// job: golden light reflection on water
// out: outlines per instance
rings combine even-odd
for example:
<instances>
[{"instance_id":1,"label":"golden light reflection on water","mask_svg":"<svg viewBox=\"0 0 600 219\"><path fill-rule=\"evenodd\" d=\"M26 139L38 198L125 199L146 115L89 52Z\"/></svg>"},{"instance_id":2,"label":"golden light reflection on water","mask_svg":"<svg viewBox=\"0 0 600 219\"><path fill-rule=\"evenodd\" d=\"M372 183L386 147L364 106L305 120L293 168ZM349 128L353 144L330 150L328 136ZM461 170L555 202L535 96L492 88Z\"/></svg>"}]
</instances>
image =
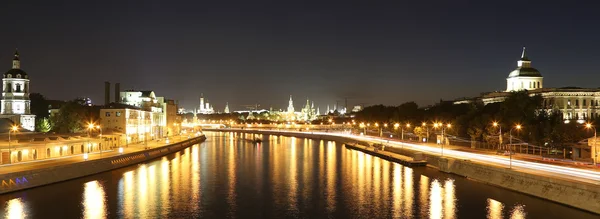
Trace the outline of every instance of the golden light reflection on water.
<instances>
[{"instance_id":1,"label":"golden light reflection on water","mask_svg":"<svg viewBox=\"0 0 600 219\"><path fill-rule=\"evenodd\" d=\"M123 176L124 176L122 180L122 192L120 198L121 196L123 200L122 207L123 211L123 215L127 218L133 218L134 216L134 189L133 185L134 181L133 171L129 171L123 174Z\"/></svg>"},{"instance_id":2,"label":"golden light reflection on water","mask_svg":"<svg viewBox=\"0 0 600 219\"><path fill-rule=\"evenodd\" d=\"M445 181L444 188L444 210L445 218L446 218L450 219L455 218L456 212L456 205L455 200L456 202L454 180L449 179Z\"/></svg>"},{"instance_id":3,"label":"golden light reflection on water","mask_svg":"<svg viewBox=\"0 0 600 219\"><path fill-rule=\"evenodd\" d=\"M526 213L524 207L526 206L522 205L517 205L513 207L513 209L511 213L511 219L522 219L526 218Z\"/></svg>"},{"instance_id":4,"label":"golden light reflection on water","mask_svg":"<svg viewBox=\"0 0 600 219\"><path fill-rule=\"evenodd\" d=\"M429 177L422 175L420 177L420 184L419 191L420 195L419 204L421 207L421 212L420 217L422 218L426 218L428 214L428 208L429 188Z\"/></svg>"},{"instance_id":5,"label":"golden light reflection on water","mask_svg":"<svg viewBox=\"0 0 600 219\"><path fill-rule=\"evenodd\" d=\"M443 208L442 204L443 202L443 194L442 187L440 183L436 178L435 180L433 180L430 187L429 210L429 217L433 219L438 219L442 218Z\"/></svg>"},{"instance_id":6,"label":"golden light reflection on water","mask_svg":"<svg viewBox=\"0 0 600 219\"><path fill-rule=\"evenodd\" d=\"M99 182L95 180L95 181L88 182L84 184L84 192L82 205L83 207L83 218L106 218L107 216L106 195L103 186Z\"/></svg>"},{"instance_id":7,"label":"golden light reflection on water","mask_svg":"<svg viewBox=\"0 0 600 219\"><path fill-rule=\"evenodd\" d=\"M488 212L487 218L490 219L502 219L503 217L502 212L503 214L504 204L498 201L491 199L487 199L488 206L487 207L487 214Z\"/></svg>"},{"instance_id":8,"label":"golden light reflection on water","mask_svg":"<svg viewBox=\"0 0 600 219\"><path fill-rule=\"evenodd\" d=\"M199 203L196 205L192 205L191 207L193 211L194 212L198 212L200 204L200 194L200 180L201 182L200 175L200 166L199 149L199 145L195 145L193 146L192 147L191 158L192 163L191 168L192 166L191 179L191 194L189 194L191 198L191 202L194 203Z\"/></svg>"},{"instance_id":9,"label":"golden light reflection on water","mask_svg":"<svg viewBox=\"0 0 600 219\"><path fill-rule=\"evenodd\" d=\"M404 198L403 196L404 205L403 210L404 208L403 216L405 217L412 218L413 216L413 200L414 196L413 185L413 169L408 167L403 167L404 173Z\"/></svg>"},{"instance_id":10,"label":"golden light reflection on water","mask_svg":"<svg viewBox=\"0 0 600 219\"><path fill-rule=\"evenodd\" d=\"M137 205L136 210L136 216L141 216L141 218L147 218L148 214L148 212L146 209L148 205L148 193L147 195L148 190L147 167L144 163L138 168L137 173L138 173L137 178L137 194L135 194L136 201L135 201Z\"/></svg>"},{"instance_id":11,"label":"golden light reflection on water","mask_svg":"<svg viewBox=\"0 0 600 219\"><path fill-rule=\"evenodd\" d=\"M396 163L395 165L394 163L394 167L393 182L394 180L393 189L393 212L394 218L400 218L402 215L402 192L403 194L402 187L402 166Z\"/></svg>"},{"instance_id":12,"label":"golden light reflection on water","mask_svg":"<svg viewBox=\"0 0 600 219\"><path fill-rule=\"evenodd\" d=\"M235 201L237 196L236 191L236 165L235 167L236 159L236 155L235 146L234 144L230 144L228 150L228 164L227 168L228 176L228 191L227 202L229 206L229 210L228 214L234 214L236 210L236 203Z\"/></svg>"},{"instance_id":13,"label":"golden light reflection on water","mask_svg":"<svg viewBox=\"0 0 600 219\"><path fill-rule=\"evenodd\" d=\"M289 163L290 168L289 171L289 178L288 176L289 181L288 184L289 186L288 201L290 209L293 213L298 211L297 198L298 191L297 166L296 143L296 139L297 138L293 137L291 139Z\"/></svg>"},{"instance_id":14,"label":"golden light reflection on water","mask_svg":"<svg viewBox=\"0 0 600 219\"><path fill-rule=\"evenodd\" d=\"M163 157L161 160L160 164L161 168L160 181L160 197L161 201L160 203L161 209L161 213L162 217L166 217L169 214L170 210L170 203L169 199L170 193L170 181L169 166L169 162L167 158Z\"/></svg>"},{"instance_id":15,"label":"golden light reflection on water","mask_svg":"<svg viewBox=\"0 0 600 219\"><path fill-rule=\"evenodd\" d=\"M5 213L5 218L12 219L28 218L25 209L25 205L21 199L22 198L15 198L6 202Z\"/></svg>"},{"instance_id":16,"label":"golden light reflection on water","mask_svg":"<svg viewBox=\"0 0 600 219\"><path fill-rule=\"evenodd\" d=\"M333 213L336 208L336 198L335 200L336 194L336 163L337 165L336 156L336 145L330 141L327 145L327 156L326 154L327 159L326 164L327 162L327 174L326 179L327 197L326 202L327 200L327 206L326 208L329 213Z\"/></svg>"}]
</instances>

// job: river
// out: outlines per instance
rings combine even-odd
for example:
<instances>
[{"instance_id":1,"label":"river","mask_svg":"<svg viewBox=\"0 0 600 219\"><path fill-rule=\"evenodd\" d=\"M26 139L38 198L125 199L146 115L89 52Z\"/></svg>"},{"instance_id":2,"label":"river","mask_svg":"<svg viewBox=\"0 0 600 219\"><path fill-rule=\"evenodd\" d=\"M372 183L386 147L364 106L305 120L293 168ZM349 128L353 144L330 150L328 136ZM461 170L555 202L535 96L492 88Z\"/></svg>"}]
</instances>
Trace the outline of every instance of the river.
<instances>
[{"instance_id":1,"label":"river","mask_svg":"<svg viewBox=\"0 0 600 219\"><path fill-rule=\"evenodd\" d=\"M500 188L480 183L425 167L410 168L356 151L347 149L337 142L289 137L255 135L263 139L263 143L254 145L239 134L207 132L207 141L184 150L146 163L86 177L0 196L0 211L8 218L579 218L598 218L599 216L563 205Z\"/></svg>"}]
</instances>

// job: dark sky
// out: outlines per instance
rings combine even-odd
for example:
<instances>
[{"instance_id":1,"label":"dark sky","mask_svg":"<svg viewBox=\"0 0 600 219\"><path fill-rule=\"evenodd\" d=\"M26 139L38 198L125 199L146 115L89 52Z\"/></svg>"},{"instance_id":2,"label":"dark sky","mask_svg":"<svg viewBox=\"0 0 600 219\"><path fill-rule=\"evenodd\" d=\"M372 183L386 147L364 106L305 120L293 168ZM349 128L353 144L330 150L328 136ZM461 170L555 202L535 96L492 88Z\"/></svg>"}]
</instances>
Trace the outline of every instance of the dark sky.
<instances>
[{"instance_id":1,"label":"dark sky","mask_svg":"<svg viewBox=\"0 0 600 219\"><path fill-rule=\"evenodd\" d=\"M90 96L95 103L103 103L103 81L120 82L122 89L151 89L161 96L178 100L186 108L196 108L201 93L215 105L215 110L223 110L226 100L232 109L243 109L241 105L258 103L264 107L285 108L290 94L294 96L297 109L309 97L324 110L327 105L348 98L348 104L386 104L395 105L408 101L415 101L421 105L431 104L441 99L453 99L506 88L506 77L516 66L522 46L527 46L532 65L543 73L545 87L579 86L584 87L600 87L600 15L597 3L569 1L554 4L549 1L416 1L346 1L330 2L274 1L270 2L248 1L150 1L123 1L5 1L0 8L0 65L9 70L14 48L19 47L23 69L30 74L32 92L39 92L51 99L70 99L80 96Z\"/></svg>"}]
</instances>

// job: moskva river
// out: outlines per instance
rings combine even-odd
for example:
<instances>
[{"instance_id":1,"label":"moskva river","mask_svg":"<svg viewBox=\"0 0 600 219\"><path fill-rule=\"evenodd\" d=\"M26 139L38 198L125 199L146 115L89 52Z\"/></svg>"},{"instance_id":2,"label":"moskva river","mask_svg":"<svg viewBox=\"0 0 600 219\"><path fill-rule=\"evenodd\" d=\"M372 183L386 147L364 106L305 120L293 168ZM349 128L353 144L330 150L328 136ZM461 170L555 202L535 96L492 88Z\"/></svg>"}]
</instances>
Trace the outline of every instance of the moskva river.
<instances>
[{"instance_id":1,"label":"moskva river","mask_svg":"<svg viewBox=\"0 0 600 219\"><path fill-rule=\"evenodd\" d=\"M206 142L147 163L69 181L0 196L0 209L6 218L571 218L575 219L596 218L600 216L548 201L448 174L426 167L410 168L349 149L336 142L279 136L243 135L232 133L208 133ZM255 144L245 139L263 138L263 143Z\"/></svg>"}]
</instances>

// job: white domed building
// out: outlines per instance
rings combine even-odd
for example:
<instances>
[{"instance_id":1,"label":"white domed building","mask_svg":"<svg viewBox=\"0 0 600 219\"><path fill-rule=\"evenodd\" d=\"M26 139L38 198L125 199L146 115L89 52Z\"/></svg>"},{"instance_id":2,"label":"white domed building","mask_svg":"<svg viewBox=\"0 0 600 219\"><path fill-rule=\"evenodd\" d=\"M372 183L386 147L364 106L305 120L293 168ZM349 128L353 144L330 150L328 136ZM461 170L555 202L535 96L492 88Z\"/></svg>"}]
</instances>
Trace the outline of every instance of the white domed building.
<instances>
[{"instance_id":1,"label":"white domed building","mask_svg":"<svg viewBox=\"0 0 600 219\"><path fill-rule=\"evenodd\" d=\"M12 68L3 74L3 84L2 99L0 105L0 118L8 118L16 124L27 130L34 131L35 127L35 115L31 115L30 110L30 101L29 97L30 89L29 85L30 81L27 73L21 69L19 53L16 50L12 63Z\"/></svg>"},{"instance_id":2,"label":"white domed building","mask_svg":"<svg viewBox=\"0 0 600 219\"><path fill-rule=\"evenodd\" d=\"M543 99L543 106L541 110L549 110L560 111L563 117L566 122L573 120L582 123L588 120L600 117L600 88L594 88L565 87L559 88L544 88L543 83L543 76L537 69L533 68L524 47L521 56L517 63L517 68L510 72L506 80L506 90L502 91L490 92L484 93L481 97L463 99L454 101L455 104L466 103L476 101L481 101L486 104L504 101L512 92L527 90L531 96L536 95L540 95Z\"/></svg>"}]
</instances>

